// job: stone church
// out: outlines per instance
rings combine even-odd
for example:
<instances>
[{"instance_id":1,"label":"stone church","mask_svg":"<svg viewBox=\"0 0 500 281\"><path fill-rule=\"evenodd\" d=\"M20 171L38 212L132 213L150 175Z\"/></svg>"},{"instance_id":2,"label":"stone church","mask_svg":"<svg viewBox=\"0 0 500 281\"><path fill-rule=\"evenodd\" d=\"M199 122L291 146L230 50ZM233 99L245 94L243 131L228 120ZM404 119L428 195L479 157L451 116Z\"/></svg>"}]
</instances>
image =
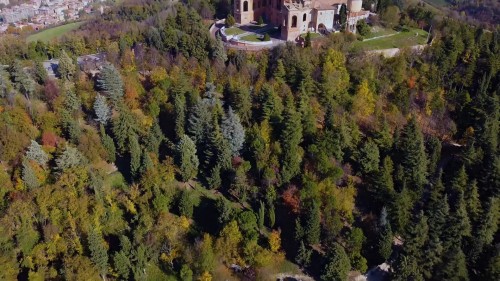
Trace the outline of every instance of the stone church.
<instances>
[{"instance_id":1,"label":"stone church","mask_svg":"<svg viewBox=\"0 0 500 281\"><path fill-rule=\"evenodd\" d=\"M340 9L343 4L347 4L347 18L346 29L351 32L356 32L356 24L359 20L368 18L369 12L362 9L362 0L235 0L234 11L234 16L238 24L247 24L251 22L256 21L261 17L267 22L276 26L281 26L281 39L291 41L296 40L298 36L309 31L323 33L332 32L340 29Z\"/></svg>"}]
</instances>

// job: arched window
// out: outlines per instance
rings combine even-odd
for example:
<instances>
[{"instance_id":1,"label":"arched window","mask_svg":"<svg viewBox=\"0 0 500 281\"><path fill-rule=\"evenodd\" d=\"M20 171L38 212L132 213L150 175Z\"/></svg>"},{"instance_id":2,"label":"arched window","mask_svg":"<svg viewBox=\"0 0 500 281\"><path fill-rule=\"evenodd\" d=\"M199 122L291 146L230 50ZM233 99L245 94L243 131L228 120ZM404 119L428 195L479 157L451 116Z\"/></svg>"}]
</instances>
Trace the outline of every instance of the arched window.
<instances>
[{"instance_id":1,"label":"arched window","mask_svg":"<svg viewBox=\"0 0 500 281\"><path fill-rule=\"evenodd\" d=\"M303 21L304 23L307 19L307 15L305 12L303 15Z\"/></svg>"},{"instance_id":2,"label":"arched window","mask_svg":"<svg viewBox=\"0 0 500 281\"><path fill-rule=\"evenodd\" d=\"M246 12L248 11L248 1L244 1L243 4L243 11Z\"/></svg>"},{"instance_id":3,"label":"arched window","mask_svg":"<svg viewBox=\"0 0 500 281\"><path fill-rule=\"evenodd\" d=\"M292 19L292 23L291 27L294 28L292 27L297 27L297 16L293 16Z\"/></svg>"}]
</instances>

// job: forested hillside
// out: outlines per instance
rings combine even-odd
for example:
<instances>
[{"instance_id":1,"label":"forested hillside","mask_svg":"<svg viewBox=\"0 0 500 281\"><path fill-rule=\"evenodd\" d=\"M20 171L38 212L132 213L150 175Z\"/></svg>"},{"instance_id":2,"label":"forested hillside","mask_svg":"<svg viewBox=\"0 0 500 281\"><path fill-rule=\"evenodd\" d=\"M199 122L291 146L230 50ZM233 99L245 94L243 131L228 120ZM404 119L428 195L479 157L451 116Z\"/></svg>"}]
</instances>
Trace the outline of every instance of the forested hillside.
<instances>
[{"instance_id":1,"label":"forested hillside","mask_svg":"<svg viewBox=\"0 0 500 281\"><path fill-rule=\"evenodd\" d=\"M319 281L346 280L348 276L388 261L392 268L390 280L500 280L500 155L499 138L500 30L486 30L446 18L433 24L433 44L418 55L406 50L391 59L352 50L353 35L341 33L330 35L314 47L301 48L290 43L270 50L249 53L225 49L221 41L209 37L207 19L217 13L227 14L228 2L191 1L177 4L168 0L128 0L58 41L25 43L24 38L9 35L0 38L0 102L0 280L275 280L278 273L306 274ZM104 53L107 61L95 77L77 65L77 55ZM404 11L400 23L409 26L429 26L432 20L416 6ZM48 77L41 61L59 58L57 77Z\"/></svg>"}]
</instances>

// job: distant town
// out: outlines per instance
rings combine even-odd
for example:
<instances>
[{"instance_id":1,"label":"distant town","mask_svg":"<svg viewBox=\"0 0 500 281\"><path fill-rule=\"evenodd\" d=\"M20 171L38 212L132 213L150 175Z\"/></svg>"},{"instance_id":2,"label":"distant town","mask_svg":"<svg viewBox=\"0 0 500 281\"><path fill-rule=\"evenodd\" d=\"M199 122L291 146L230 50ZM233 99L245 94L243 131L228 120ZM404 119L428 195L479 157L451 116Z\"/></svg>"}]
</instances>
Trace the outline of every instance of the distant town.
<instances>
[{"instance_id":1,"label":"distant town","mask_svg":"<svg viewBox=\"0 0 500 281\"><path fill-rule=\"evenodd\" d=\"M75 21L79 19L84 15L96 12L93 8L93 3L101 0L32 0L12 6L11 0L0 0L0 34L8 31L9 27L24 29L26 27L30 27L34 30L39 30L65 22L70 21ZM102 5L100 8L102 13Z\"/></svg>"}]
</instances>

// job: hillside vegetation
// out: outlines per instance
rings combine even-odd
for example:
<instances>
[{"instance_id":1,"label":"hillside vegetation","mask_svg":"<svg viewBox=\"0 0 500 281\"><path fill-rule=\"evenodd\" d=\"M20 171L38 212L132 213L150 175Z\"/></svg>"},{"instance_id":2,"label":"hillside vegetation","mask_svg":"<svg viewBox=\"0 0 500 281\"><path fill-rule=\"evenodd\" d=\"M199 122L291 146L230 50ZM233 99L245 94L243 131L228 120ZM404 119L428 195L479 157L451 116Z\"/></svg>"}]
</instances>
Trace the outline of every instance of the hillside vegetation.
<instances>
[{"instance_id":1,"label":"hillside vegetation","mask_svg":"<svg viewBox=\"0 0 500 281\"><path fill-rule=\"evenodd\" d=\"M500 158L499 136L500 112L500 33L448 18L437 21L423 6L413 6L400 12L392 2L385 6L379 23L389 28L432 28L433 44L418 55L407 51L388 59L352 48L357 36L343 32L314 39L314 48L287 43L270 50L249 53L226 49L220 40L211 37L203 20L230 11L229 1L192 1L178 4L168 0L128 0L63 37L48 42L36 41L26 44L25 38L14 36L0 38L0 75L0 280L276 280L279 274L305 274L322 281L342 280L387 261L391 267L390 280L499 280ZM105 55L106 63L90 62L80 69L77 64L77 56L99 53ZM41 61L58 58L57 77L48 77Z\"/></svg>"}]
</instances>

